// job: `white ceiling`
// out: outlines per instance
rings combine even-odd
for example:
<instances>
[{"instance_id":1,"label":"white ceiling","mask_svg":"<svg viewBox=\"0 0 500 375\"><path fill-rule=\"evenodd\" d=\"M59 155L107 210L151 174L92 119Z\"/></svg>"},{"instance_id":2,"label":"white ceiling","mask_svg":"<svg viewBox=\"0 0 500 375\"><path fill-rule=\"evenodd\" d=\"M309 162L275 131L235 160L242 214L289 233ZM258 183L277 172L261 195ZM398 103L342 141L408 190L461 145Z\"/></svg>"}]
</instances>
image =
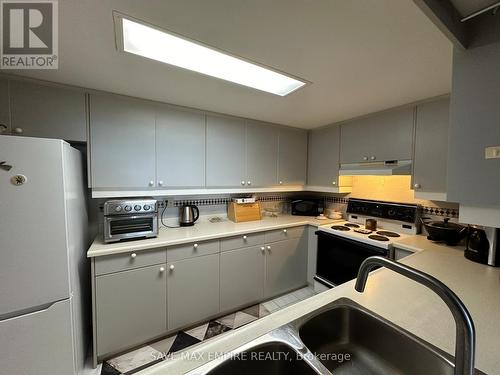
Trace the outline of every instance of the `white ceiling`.
<instances>
[{"instance_id":1,"label":"white ceiling","mask_svg":"<svg viewBox=\"0 0 500 375\"><path fill-rule=\"evenodd\" d=\"M319 126L450 92L452 45L410 0L167 0L59 0L59 69L55 71L20 71L15 73L42 79L134 96L304 128ZM251 60L308 80L313 83L286 97L280 97L116 51L112 13L113 9Z\"/></svg>"}]
</instances>

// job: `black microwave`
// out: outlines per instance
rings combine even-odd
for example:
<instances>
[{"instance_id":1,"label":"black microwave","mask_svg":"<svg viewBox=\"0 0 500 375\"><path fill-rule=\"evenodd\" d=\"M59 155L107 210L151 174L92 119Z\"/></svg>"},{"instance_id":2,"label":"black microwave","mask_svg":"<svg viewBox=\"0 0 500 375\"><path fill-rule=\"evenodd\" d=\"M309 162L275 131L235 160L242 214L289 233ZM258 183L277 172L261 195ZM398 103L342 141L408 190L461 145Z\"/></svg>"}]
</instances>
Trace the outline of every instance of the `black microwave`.
<instances>
[{"instance_id":1,"label":"black microwave","mask_svg":"<svg viewBox=\"0 0 500 375\"><path fill-rule=\"evenodd\" d=\"M324 204L324 199L298 199L291 202L291 215L308 216L317 216L323 212Z\"/></svg>"}]
</instances>

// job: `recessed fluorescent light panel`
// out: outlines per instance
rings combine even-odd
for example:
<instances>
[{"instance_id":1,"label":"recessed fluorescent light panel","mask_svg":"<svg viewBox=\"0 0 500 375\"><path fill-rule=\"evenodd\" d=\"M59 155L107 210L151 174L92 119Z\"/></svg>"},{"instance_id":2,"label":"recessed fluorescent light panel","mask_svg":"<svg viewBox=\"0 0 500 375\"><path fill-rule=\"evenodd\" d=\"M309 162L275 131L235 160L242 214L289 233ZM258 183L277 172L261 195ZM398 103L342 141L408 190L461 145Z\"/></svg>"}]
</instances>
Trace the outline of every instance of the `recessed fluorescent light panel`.
<instances>
[{"instance_id":1,"label":"recessed fluorescent light panel","mask_svg":"<svg viewBox=\"0 0 500 375\"><path fill-rule=\"evenodd\" d=\"M161 30L121 17L122 23L123 50L127 52L200 73L281 96L285 96L305 85L304 82L274 71L184 39Z\"/></svg>"}]
</instances>

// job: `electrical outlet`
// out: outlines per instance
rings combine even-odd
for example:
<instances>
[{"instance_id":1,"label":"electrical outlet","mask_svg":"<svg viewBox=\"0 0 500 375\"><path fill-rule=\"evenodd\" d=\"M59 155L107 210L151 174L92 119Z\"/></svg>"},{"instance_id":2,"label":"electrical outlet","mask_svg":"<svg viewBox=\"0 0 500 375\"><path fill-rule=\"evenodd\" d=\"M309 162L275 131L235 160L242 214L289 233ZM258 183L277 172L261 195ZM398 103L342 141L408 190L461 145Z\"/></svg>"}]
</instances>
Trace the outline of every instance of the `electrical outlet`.
<instances>
[{"instance_id":1,"label":"electrical outlet","mask_svg":"<svg viewBox=\"0 0 500 375\"><path fill-rule=\"evenodd\" d=\"M166 205L168 205L168 200L158 200L157 203L158 208L161 209L165 208Z\"/></svg>"},{"instance_id":2,"label":"electrical outlet","mask_svg":"<svg viewBox=\"0 0 500 375\"><path fill-rule=\"evenodd\" d=\"M485 159L500 159L500 146L492 146L494 147L489 147L485 148Z\"/></svg>"}]
</instances>

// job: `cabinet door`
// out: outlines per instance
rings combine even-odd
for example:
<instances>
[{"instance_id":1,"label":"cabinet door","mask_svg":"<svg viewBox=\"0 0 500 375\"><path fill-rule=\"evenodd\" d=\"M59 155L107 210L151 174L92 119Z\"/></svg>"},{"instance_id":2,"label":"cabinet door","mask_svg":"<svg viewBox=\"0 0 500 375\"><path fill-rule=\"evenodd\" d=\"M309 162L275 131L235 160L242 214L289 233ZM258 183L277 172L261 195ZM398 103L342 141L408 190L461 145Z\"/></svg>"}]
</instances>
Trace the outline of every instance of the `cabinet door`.
<instances>
[{"instance_id":1,"label":"cabinet door","mask_svg":"<svg viewBox=\"0 0 500 375\"><path fill-rule=\"evenodd\" d=\"M165 264L109 274L96 277L95 293L97 332L97 354L101 356L128 348L160 335L167 331L167 324L166 277Z\"/></svg>"},{"instance_id":2,"label":"cabinet door","mask_svg":"<svg viewBox=\"0 0 500 375\"><path fill-rule=\"evenodd\" d=\"M246 131L246 155L247 177L247 186L268 186L277 184L278 152L278 130L273 126L269 124L252 121L248 121Z\"/></svg>"},{"instance_id":3,"label":"cabinet door","mask_svg":"<svg viewBox=\"0 0 500 375\"><path fill-rule=\"evenodd\" d=\"M338 186L339 162L339 158L340 126L330 126L330 127L314 130L309 133L308 160L308 185L315 186L322 186L333 187Z\"/></svg>"},{"instance_id":4,"label":"cabinet door","mask_svg":"<svg viewBox=\"0 0 500 375\"><path fill-rule=\"evenodd\" d=\"M86 103L84 91L35 84L30 82L12 80L9 82L10 88L11 112L11 126L14 134L37 137L62 139L72 141L87 142L86 115Z\"/></svg>"},{"instance_id":5,"label":"cabinet door","mask_svg":"<svg viewBox=\"0 0 500 375\"><path fill-rule=\"evenodd\" d=\"M232 187L244 185L246 181L245 160L245 121L240 119L220 116L207 115L207 126L206 133L207 139L206 148L206 185L209 187Z\"/></svg>"},{"instance_id":6,"label":"cabinet door","mask_svg":"<svg viewBox=\"0 0 500 375\"><path fill-rule=\"evenodd\" d=\"M167 282L168 308L168 326L170 330L193 324L212 316L216 315L219 311L219 254L214 254L168 263L168 278Z\"/></svg>"},{"instance_id":7,"label":"cabinet door","mask_svg":"<svg viewBox=\"0 0 500 375\"><path fill-rule=\"evenodd\" d=\"M302 286L307 284L307 235L299 238L276 242L266 246L266 271L265 294L266 298L272 297Z\"/></svg>"},{"instance_id":8,"label":"cabinet door","mask_svg":"<svg viewBox=\"0 0 500 375\"><path fill-rule=\"evenodd\" d=\"M92 188L145 188L155 185L155 111L151 104L138 100L113 96L92 95L90 103L90 141L92 184Z\"/></svg>"},{"instance_id":9,"label":"cabinet door","mask_svg":"<svg viewBox=\"0 0 500 375\"><path fill-rule=\"evenodd\" d=\"M442 193L446 193L447 167L448 136L449 120L449 98L437 101L423 104L417 107L415 148L413 180L415 191Z\"/></svg>"},{"instance_id":10,"label":"cabinet door","mask_svg":"<svg viewBox=\"0 0 500 375\"><path fill-rule=\"evenodd\" d=\"M307 155L307 132L299 129L280 129L279 134L279 145L278 168L278 180L280 185L304 185L306 181Z\"/></svg>"},{"instance_id":11,"label":"cabinet door","mask_svg":"<svg viewBox=\"0 0 500 375\"><path fill-rule=\"evenodd\" d=\"M10 113L9 92L9 84L8 79L0 78L0 134L10 134Z\"/></svg>"},{"instance_id":12,"label":"cabinet door","mask_svg":"<svg viewBox=\"0 0 500 375\"><path fill-rule=\"evenodd\" d=\"M205 114L198 112L175 109L168 106L159 106L156 113L156 154L157 180L158 186L169 187L202 187L205 183Z\"/></svg>"},{"instance_id":13,"label":"cabinet door","mask_svg":"<svg viewBox=\"0 0 500 375\"><path fill-rule=\"evenodd\" d=\"M225 252L221 254L220 263L220 289L221 311L225 311L262 300L264 296L264 260L265 258L264 245L259 246L249 247Z\"/></svg>"},{"instance_id":14,"label":"cabinet door","mask_svg":"<svg viewBox=\"0 0 500 375\"><path fill-rule=\"evenodd\" d=\"M341 125L341 152L340 157L341 163L354 163L376 161L399 160L410 160L412 156L413 122L414 120L414 107L407 107L369 116L365 118L346 123Z\"/></svg>"}]
</instances>

